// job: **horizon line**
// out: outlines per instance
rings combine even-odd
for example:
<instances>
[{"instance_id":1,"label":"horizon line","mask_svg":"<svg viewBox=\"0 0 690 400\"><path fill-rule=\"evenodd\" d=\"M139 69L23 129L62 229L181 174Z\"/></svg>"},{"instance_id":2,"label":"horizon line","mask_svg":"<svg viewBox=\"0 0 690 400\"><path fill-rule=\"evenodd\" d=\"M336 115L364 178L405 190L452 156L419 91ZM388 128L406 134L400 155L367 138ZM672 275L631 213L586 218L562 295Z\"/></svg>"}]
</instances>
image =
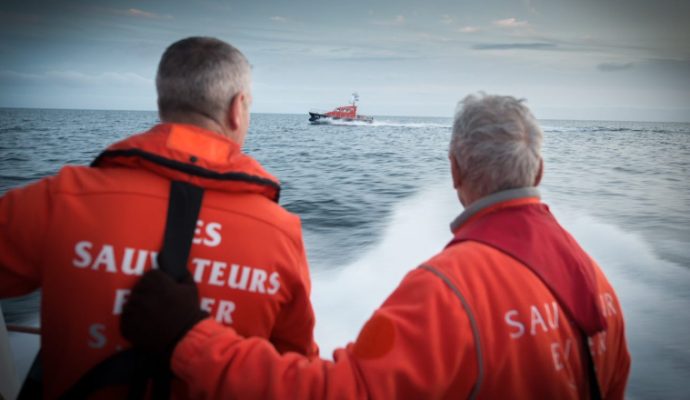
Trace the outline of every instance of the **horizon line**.
<instances>
[{"instance_id":1,"label":"horizon line","mask_svg":"<svg viewBox=\"0 0 690 400\"><path fill-rule=\"evenodd\" d=\"M126 109L72 108L42 107L16 107L0 106L0 109L15 110L49 110L72 111L108 111L158 113L158 110ZM690 119L686 121L666 121L644 120L607 119L584 119L562 118L537 118L538 121L577 121L600 122L635 122L658 123L669 123L686 124L690 123ZM453 116L423 115L397 115L375 114L370 114L375 117L387 117L418 118L438 118L453 119ZM303 113L277 112L252 112L249 114L263 114L268 115L272 114L283 115L300 115Z\"/></svg>"}]
</instances>

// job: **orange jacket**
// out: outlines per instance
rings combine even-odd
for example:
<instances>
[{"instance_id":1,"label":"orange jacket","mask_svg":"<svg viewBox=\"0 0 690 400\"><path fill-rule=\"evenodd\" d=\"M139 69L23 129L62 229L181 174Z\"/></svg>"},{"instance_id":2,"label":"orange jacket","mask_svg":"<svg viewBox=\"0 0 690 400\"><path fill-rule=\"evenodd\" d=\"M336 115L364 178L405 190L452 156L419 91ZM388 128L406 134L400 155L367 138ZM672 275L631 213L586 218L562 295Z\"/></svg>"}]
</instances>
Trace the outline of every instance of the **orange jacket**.
<instances>
[{"instance_id":1,"label":"orange jacket","mask_svg":"<svg viewBox=\"0 0 690 400\"><path fill-rule=\"evenodd\" d=\"M254 160L242 154L237 144L217 134L190 125L163 124L113 145L94 161L94 167L64 167L57 175L5 194L0 200L0 297L18 296L42 287L42 307L41 318L45 393L51 398L63 392L91 367L127 344L119 334L119 314L131 287L142 273L153 266L162 244L171 180L182 180L206 188L190 257L189 269L199 286L201 306L217 321L231 326L244 335L269 339L280 352L294 351L313 357L318 351L313 339L314 316L310 301L310 279L302 238L299 218L278 206L279 183Z\"/></svg>"},{"instance_id":2,"label":"orange jacket","mask_svg":"<svg viewBox=\"0 0 690 400\"><path fill-rule=\"evenodd\" d=\"M554 292L538 276L543 270L534 270L503 251L475 240L466 240L452 245L407 275L398 287L365 325L355 343L334 352L334 361L310 360L296 354L279 355L268 342L256 338L244 340L231 329L226 329L209 320L201 321L176 347L172 361L173 371L189 385L191 396L203 398L375 398L379 399L540 398L589 398L582 339L574 320L582 321L589 332L607 328L590 339L603 398L622 399L631 363L625 341L621 308L613 290L600 270L559 226L538 198L524 197L524 188L506 196L500 193L501 201L473 211L475 218L462 218L455 230L456 238L461 238L470 227L504 210L512 212L511 218L493 219L492 224L506 224L513 230L502 236L505 245L512 239L535 239L535 244L522 243L527 247L550 256L547 268L560 269L582 285L576 291L582 299L597 299L594 303L584 301L575 306L567 301L570 279L551 281ZM519 217L520 213L536 219L535 223ZM576 259L584 263L564 264ZM516 220L524 222L525 226L517 226ZM555 295L563 298L564 308ZM551 250L541 246L554 245Z\"/></svg>"}]
</instances>

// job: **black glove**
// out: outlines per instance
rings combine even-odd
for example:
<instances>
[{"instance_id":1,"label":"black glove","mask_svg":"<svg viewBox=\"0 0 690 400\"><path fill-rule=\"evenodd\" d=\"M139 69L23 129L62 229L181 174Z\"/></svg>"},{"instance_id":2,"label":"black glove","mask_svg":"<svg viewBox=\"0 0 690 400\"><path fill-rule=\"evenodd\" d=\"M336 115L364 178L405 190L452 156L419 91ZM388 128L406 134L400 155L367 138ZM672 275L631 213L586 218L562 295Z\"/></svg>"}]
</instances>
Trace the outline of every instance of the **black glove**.
<instances>
[{"instance_id":1,"label":"black glove","mask_svg":"<svg viewBox=\"0 0 690 400\"><path fill-rule=\"evenodd\" d=\"M195 283L189 274L179 283L175 282L170 276L159 270L150 270L136 283L124 307L120 321L121 334L136 347L146 352L163 355L171 355L175 346L194 325L209 315L200 309L198 293Z\"/></svg>"}]
</instances>

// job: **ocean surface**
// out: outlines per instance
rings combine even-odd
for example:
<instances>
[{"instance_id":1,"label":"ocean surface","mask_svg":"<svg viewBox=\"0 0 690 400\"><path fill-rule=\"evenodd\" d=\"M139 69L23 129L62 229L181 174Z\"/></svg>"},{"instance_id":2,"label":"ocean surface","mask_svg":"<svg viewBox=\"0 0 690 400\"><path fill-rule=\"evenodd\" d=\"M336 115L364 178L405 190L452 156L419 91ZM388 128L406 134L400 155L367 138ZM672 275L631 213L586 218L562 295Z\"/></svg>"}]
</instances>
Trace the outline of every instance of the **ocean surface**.
<instances>
[{"instance_id":1,"label":"ocean surface","mask_svg":"<svg viewBox=\"0 0 690 400\"><path fill-rule=\"evenodd\" d=\"M451 118L377 117L375 124L309 125L306 115L254 114L245 149L283 182L281 205L301 216L313 280L313 301L317 316L316 335L324 356L329 357L334 348L354 339L363 323L396 286L405 273L440 250L451 237L448 224L462 210L451 185L447 157ZM543 120L545 173L541 187L543 198L564 226L601 265L619 295L626 318L628 341L634 361L627 394L632 399L688 399L690 388L690 124L628 122ZM108 144L145 129L158 121L154 112L0 109L0 193L57 172L63 164L87 164ZM36 349L36 338L13 333L11 339L20 375L26 369ZM36 296L21 303L3 303L6 321L35 321Z\"/></svg>"}]
</instances>

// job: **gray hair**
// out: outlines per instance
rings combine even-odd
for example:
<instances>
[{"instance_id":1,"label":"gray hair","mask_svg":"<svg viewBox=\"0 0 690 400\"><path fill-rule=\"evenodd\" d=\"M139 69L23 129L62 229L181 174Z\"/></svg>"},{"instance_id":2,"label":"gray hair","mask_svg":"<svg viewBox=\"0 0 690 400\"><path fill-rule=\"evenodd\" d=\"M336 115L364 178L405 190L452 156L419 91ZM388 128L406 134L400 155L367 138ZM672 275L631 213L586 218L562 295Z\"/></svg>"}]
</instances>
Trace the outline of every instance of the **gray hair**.
<instances>
[{"instance_id":1,"label":"gray hair","mask_svg":"<svg viewBox=\"0 0 690 400\"><path fill-rule=\"evenodd\" d=\"M455 115L449 153L457 161L463 181L467 183L475 195L482 197L503 190L522 187L533 186L540 167L541 157L540 153L543 134L530 110L523 104L524 100L519 100L510 96L480 95L469 95L459 102Z\"/></svg>"},{"instance_id":2,"label":"gray hair","mask_svg":"<svg viewBox=\"0 0 690 400\"><path fill-rule=\"evenodd\" d=\"M176 42L169 46L164 53L159 63L156 80L159 113L162 119L176 114L195 112L216 120L220 119L229 106L232 98L240 92L249 92L251 83L250 65L244 55L236 48L220 40L209 37L190 37Z\"/></svg>"}]
</instances>

